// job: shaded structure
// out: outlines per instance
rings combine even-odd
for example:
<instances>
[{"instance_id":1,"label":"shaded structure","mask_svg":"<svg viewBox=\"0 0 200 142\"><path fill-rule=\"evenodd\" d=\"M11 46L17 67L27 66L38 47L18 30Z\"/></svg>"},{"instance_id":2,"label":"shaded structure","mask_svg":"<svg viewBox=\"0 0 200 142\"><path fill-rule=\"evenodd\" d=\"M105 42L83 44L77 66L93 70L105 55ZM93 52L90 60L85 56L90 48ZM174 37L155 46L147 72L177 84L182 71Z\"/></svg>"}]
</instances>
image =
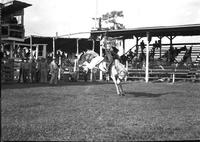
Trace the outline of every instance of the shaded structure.
<instances>
[{"instance_id":1,"label":"shaded structure","mask_svg":"<svg viewBox=\"0 0 200 142\"><path fill-rule=\"evenodd\" d=\"M62 50L62 51L70 54L72 53L76 53L77 51L77 44L79 48L79 52L81 52L87 49L92 49L94 45L94 50L97 52L99 52L99 41L96 41L94 44L93 41L91 39L83 38L56 38L55 41L55 50ZM32 43L35 44L47 44L47 52L53 52L53 37L35 36L34 35L25 39L24 43L29 44L30 44L30 40L32 40Z\"/></svg>"},{"instance_id":2,"label":"shaded structure","mask_svg":"<svg viewBox=\"0 0 200 142\"><path fill-rule=\"evenodd\" d=\"M136 38L136 45L133 47L136 47L136 52L138 52L138 48L140 47L139 42L140 39L146 37L146 53L145 72L145 79L147 83L149 80L149 59L150 43L152 38L155 37L159 38L160 50L160 58L161 56L161 52L163 44L162 43L162 39L163 37L167 37L169 40L169 51L170 51L174 50L173 45L173 39L178 36L200 36L200 24L190 24L188 25L166 26L148 27L137 28L123 29L117 30L113 30L103 31L105 30L97 31L91 31L91 37L96 39L97 38L106 34L108 37L117 38L123 42L123 47L124 53L125 55L125 40L127 39L131 39ZM189 45L200 45L200 42L198 41L195 43L189 43ZM171 56L171 52L169 52L169 56ZM200 49L200 47L197 48Z\"/></svg>"}]
</instances>

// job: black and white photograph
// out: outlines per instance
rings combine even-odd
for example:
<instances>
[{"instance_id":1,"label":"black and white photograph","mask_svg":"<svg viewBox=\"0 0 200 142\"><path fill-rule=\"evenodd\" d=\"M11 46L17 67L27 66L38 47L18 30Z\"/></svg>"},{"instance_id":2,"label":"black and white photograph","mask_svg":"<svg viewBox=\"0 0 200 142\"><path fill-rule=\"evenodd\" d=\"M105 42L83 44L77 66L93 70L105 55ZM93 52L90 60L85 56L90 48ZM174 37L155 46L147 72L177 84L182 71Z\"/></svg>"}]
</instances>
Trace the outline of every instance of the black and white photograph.
<instances>
[{"instance_id":1,"label":"black and white photograph","mask_svg":"<svg viewBox=\"0 0 200 142\"><path fill-rule=\"evenodd\" d=\"M110 141L119 142L142 141L200 141L200 0L0 0L0 20L1 96L1 141L82 141L91 142Z\"/></svg>"}]
</instances>

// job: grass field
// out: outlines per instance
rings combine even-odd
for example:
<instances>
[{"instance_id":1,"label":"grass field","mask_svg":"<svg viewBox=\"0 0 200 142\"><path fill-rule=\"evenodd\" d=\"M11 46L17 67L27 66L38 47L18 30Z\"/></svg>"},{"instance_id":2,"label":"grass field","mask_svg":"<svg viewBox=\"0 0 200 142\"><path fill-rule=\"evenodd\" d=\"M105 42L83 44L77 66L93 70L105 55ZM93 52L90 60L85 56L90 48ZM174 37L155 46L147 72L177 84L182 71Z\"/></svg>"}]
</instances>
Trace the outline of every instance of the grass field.
<instances>
[{"instance_id":1,"label":"grass field","mask_svg":"<svg viewBox=\"0 0 200 142\"><path fill-rule=\"evenodd\" d=\"M167 140L200 140L200 84L187 82L171 84L167 83L158 83L128 82L123 85L126 95L124 97L116 95L116 91L113 84L109 83L88 83L78 82L76 83L62 83L57 86L53 86L38 84L20 84L2 85L1 92L1 124L2 140L33 141L47 141L51 140L55 141L59 140L66 141L116 141Z\"/></svg>"}]
</instances>

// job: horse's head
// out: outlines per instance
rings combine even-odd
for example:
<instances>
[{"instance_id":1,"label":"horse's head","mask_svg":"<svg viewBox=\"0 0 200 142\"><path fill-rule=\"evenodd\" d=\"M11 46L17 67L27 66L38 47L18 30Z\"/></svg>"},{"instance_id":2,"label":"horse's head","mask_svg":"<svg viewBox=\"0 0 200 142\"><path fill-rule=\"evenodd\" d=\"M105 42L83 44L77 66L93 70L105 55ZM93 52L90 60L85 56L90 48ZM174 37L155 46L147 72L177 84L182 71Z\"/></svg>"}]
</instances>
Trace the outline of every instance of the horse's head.
<instances>
[{"instance_id":1,"label":"horse's head","mask_svg":"<svg viewBox=\"0 0 200 142\"><path fill-rule=\"evenodd\" d=\"M78 53L77 58L78 64L82 64L84 52L83 52L79 54Z\"/></svg>"},{"instance_id":2,"label":"horse's head","mask_svg":"<svg viewBox=\"0 0 200 142\"><path fill-rule=\"evenodd\" d=\"M78 66L79 67L83 69L83 71L88 72L89 68L88 67L88 63L86 59L86 54L87 53L83 52L81 53L77 56L77 60Z\"/></svg>"}]
</instances>

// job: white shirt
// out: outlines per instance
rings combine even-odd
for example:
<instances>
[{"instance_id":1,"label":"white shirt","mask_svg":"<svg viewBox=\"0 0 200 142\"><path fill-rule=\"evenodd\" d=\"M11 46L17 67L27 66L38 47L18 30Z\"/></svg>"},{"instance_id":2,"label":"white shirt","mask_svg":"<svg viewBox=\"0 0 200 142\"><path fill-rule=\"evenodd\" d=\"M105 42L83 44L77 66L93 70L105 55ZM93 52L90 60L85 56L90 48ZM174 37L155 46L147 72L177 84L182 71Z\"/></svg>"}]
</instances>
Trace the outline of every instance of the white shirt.
<instances>
[{"instance_id":1,"label":"white shirt","mask_svg":"<svg viewBox=\"0 0 200 142\"><path fill-rule=\"evenodd\" d=\"M50 64L50 73L55 72L53 71L57 71L58 67L56 63L54 62L56 61L52 61Z\"/></svg>"}]
</instances>

